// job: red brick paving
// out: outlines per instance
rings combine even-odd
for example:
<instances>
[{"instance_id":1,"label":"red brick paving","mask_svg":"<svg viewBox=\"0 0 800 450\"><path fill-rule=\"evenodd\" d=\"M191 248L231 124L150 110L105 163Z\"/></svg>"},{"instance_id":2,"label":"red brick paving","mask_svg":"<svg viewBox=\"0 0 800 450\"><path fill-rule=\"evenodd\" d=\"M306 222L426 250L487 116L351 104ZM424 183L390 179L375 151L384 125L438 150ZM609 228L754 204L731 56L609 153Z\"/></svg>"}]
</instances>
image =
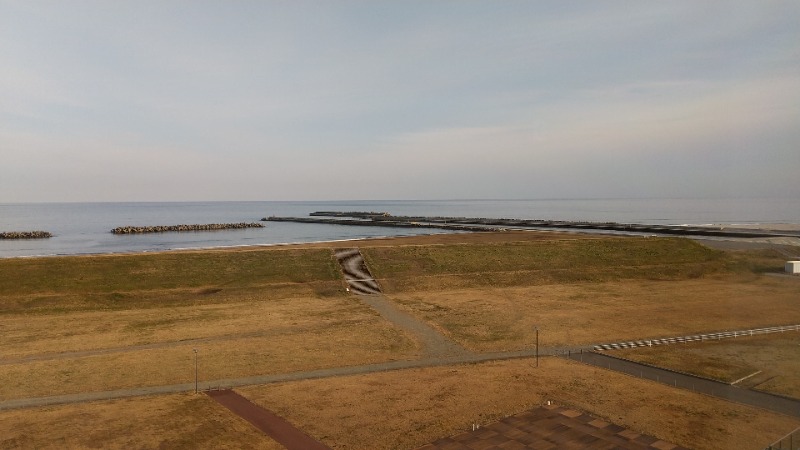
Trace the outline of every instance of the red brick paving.
<instances>
[{"instance_id":1,"label":"red brick paving","mask_svg":"<svg viewBox=\"0 0 800 450\"><path fill-rule=\"evenodd\" d=\"M289 450L331 450L330 448L310 437L284 419L268 410L253 403L232 390L220 390L218 391L206 391L207 395L233 412L246 420Z\"/></svg>"},{"instance_id":2,"label":"red brick paving","mask_svg":"<svg viewBox=\"0 0 800 450\"><path fill-rule=\"evenodd\" d=\"M682 447L607 422L574 409L552 405L543 406L521 414L509 417L474 431L470 431L436 441L417 450L513 450L534 449L541 450L560 449L657 450L688 450Z\"/></svg>"}]
</instances>

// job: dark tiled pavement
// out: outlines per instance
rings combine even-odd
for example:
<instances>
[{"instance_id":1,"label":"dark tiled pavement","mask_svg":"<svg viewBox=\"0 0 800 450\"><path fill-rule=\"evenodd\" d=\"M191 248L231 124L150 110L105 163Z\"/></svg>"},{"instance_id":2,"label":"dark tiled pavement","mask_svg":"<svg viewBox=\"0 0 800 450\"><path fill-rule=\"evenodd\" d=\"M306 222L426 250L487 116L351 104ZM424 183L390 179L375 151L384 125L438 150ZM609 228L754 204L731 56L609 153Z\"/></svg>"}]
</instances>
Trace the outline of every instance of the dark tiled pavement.
<instances>
[{"instance_id":1,"label":"dark tiled pavement","mask_svg":"<svg viewBox=\"0 0 800 450\"><path fill-rule=\"evenodd\" d=\"M552 405L540 407L524 413L506 418L476 430L441 439L422 447L417 450L481 450L500 449L504 450L529 449L545 450L568 449L645 450L649 449L666 450L687 450L682 447L614 425L574 409Z\"/></svg>"}]
</instances>

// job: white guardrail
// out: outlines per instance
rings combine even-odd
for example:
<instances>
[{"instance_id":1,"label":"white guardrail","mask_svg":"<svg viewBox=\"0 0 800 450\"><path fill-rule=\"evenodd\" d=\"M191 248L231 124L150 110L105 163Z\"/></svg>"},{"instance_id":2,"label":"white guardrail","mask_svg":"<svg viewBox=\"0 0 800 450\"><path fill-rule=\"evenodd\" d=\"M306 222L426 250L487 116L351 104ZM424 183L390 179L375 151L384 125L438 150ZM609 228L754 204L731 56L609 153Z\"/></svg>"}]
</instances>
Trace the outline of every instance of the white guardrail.
<instances>
[{"instance_id":1,"label":"white guardrail","mask_svg":"<svg viewBox=\"0 0 800 450\"><path fill-rule=\"evenodd\" d=\"M597 345L593 347L593 351L602 351L643 347L650 347L658 345L664 345L712 340L750 336L790 331L800 331L800 325L788 325L786 326L778 326L746 330L729 331L678 337L642 340Z\"/></svg>"}]
</instances>

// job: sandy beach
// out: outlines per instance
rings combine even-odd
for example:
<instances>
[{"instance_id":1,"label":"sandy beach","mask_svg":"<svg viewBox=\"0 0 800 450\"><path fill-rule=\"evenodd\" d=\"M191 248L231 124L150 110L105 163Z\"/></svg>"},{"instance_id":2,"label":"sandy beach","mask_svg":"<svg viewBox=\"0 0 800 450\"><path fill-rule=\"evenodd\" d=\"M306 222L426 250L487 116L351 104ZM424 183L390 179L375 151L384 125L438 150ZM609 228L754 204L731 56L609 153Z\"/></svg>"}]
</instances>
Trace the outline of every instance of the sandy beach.
<instances>
[{"instance_id":1,"label":"sandy beach","mask_svg":"<svg viewBox=\"0 0 800 450\"><path fill-rule=\"evenodd\" d=\"M788 232L800 232L800 224L796 223L768 223L764 224L716 224L708 225L709 228L729 229L758 230Z\"/></svg>"}]
</instances>

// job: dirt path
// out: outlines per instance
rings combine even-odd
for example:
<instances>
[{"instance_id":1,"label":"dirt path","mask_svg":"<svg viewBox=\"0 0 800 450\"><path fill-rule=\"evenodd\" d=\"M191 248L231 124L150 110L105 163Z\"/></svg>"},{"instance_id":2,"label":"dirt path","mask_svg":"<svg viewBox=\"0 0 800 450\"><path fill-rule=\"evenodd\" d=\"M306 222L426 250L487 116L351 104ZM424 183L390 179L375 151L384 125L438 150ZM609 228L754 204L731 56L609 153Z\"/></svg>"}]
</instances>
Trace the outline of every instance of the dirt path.
<instances>
[{"instance_id":1,"label":"dirt path","mask_svg":"<svg viewBox=\"0 0 800 450\"><path fill-rule=\"evenodd\" d=\"M207 391L206 394L220 404L247 421L285 447L289 450L330 450L330 448L312 438L281 417L266 409L251 402L246 398L231 390L221 390L219 391Z\"/></svg>"}]
</instances>

